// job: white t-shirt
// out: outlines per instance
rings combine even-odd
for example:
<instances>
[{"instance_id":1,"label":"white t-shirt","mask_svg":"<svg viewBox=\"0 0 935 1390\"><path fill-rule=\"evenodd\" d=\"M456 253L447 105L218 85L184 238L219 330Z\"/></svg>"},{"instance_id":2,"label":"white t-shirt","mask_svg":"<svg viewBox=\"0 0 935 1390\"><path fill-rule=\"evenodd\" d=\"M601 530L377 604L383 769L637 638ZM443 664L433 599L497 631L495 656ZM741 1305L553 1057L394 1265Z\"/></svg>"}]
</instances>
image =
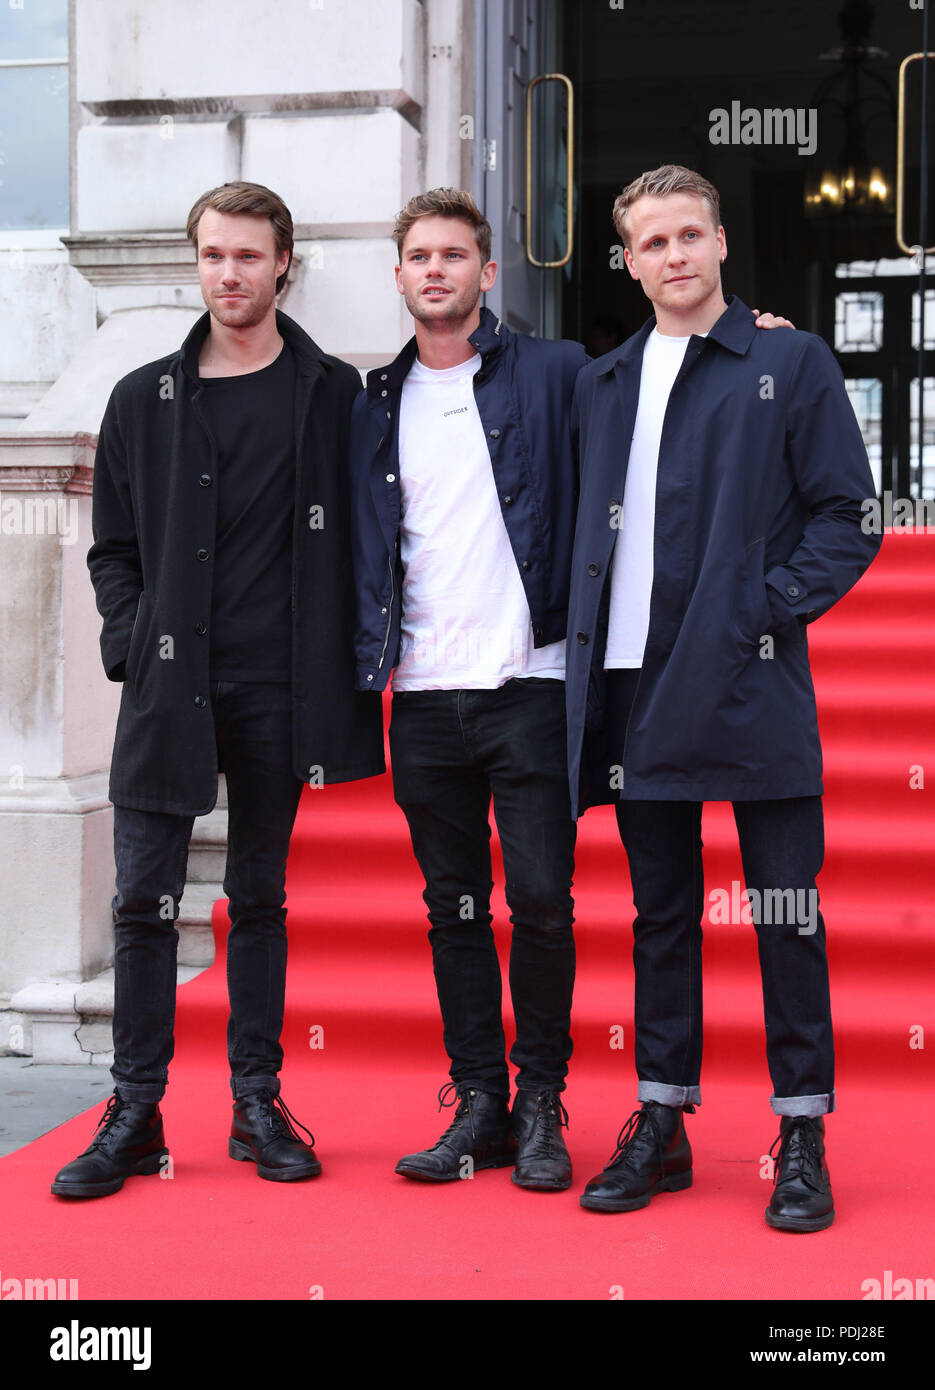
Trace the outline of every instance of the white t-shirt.
<instances>
[{"instance_id":1,"label":"white t-shirt","mask_svg":"<svg viewBox=\"0 0 935 1390\"><path fill-rule=\"evenodd\" d=\"M654 568L654 526L656 477L662 429L670 391L681 366L689 337L664 336L654 327L644 346L639 399L628 463L622 510L612 561L609 624L603 669L641 668L648 630L650 602Z\"/></svg>"},{"instance_id":2,"label":"white t-shirt","mask_svg":"<svg viewBox=\"0 0 935 1390\"><path fill-rule=\"evenodd\" d=\"M503 518L485 435L474 396L473 378L483 359L477 354L466 362L445 370L429 369L416 358L403 386L399 431L399 474L401 494L400 550L403 569L400 658L393 677L394 690L493 689L518 676L564 678L564 642L535 649L527 600Z\"/></svg>"}]
</instances>

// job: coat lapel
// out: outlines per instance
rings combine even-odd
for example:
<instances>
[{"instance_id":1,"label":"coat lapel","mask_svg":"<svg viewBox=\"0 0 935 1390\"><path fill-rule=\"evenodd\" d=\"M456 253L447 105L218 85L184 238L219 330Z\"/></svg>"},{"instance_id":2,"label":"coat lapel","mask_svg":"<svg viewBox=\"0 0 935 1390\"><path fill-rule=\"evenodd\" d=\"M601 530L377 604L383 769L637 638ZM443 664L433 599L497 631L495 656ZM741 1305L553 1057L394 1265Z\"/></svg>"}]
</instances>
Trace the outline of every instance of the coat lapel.
<instances>
[{"instance_id":1,"label":"coat lapel","mask_svg":"<svg viewBox=\"0 0 935 1390\"><path fill-rule=\"evenodd\" d=\"M621 450L615 459L611 451L605 451L605 455L615 463L615 472L622 460L622 471L617 474L621 497L626 478L630 449L633 436L639 399L642 364L642 351L637 355L632 354L615 364L614 373L619 413L619 423ZM615 478L608 478L611 485L615 486Z\"/></svg>"}]
</instances>

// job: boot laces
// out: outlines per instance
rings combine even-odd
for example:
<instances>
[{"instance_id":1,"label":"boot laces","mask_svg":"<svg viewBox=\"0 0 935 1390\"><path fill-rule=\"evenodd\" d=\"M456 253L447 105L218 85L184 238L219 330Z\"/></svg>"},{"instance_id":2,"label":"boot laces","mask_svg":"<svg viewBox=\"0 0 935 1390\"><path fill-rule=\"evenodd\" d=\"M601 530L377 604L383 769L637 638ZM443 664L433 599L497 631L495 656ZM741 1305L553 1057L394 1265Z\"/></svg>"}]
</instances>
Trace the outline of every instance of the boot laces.
<instances>
[{"instance_id":1,"label":"boot laces","mask_svg":"<svg viewBox=\"0 0 935 1390\"><path fill-rule=\"evenodd\" d=\"M476 1138L472 1104L473 1090L450 1081L441 1088L438 1094L439 1111L444 1107L457 1106L453 1119L448 1128L432 1148L432 1152L441 1146L461 1128L466 1114L470 1123L472 1138Z\"/></svg>"},{"instance_id":2,"label":"boot laces","mask_svg":"<svg viewBox=\"0 0 935 1390\"><path fill-rule=\"evenodd\" d=\"M551 1159L557 1156L555 1150L556 1128L568 1127L569 1119L567 1111L555 1091L543 1091L537 1097L537 1111L533 1135L531 1156L538 1158Z\"/></svg>"},{"instance_id":3,"label":"boot laces","mask_svg":"<svg viewBox=\"0 0 935 1390\"><path fill-rule=\"evenodd\" d=\"M768 1154L775 1159L773 1178L774 1187L783 1181L800 1180L815 1192L822 1191L822 1162L823 1152L817 1128L808 1117L795 1117L792 1123L773 1141ZM778 1157L773 1154L778 1143L779 1147Z\"/></svg>"},{"instance_id":4,"label":"boot laces","mask_svg":"<svg viewBox=\"0 0 935 1390\"><path fill-rule=\"evenodd\" d=\"M615 1167L629 1165L634 1159L635 1142L639 1136L645 1136L647 1127L651 1133L655 1146L662 1176L665 1177L664 1146L652 1107L645 1105L633 1111L618 1135L615 1152L604 1170L607 1171Z\"/></svg>"},{"instance_id":5,"label":"boot laces","mask_svg":"<svg viewBox=\"0 0 935 1390\"><path fill-rule=\"evenodd\" d=\"M308 1146L314 1148L315 1142L314 1136L292 1113L285 1104L280 1095L267 1092L270 1102L266 1119L271 1132L277 1133L293 1139L304 1146L306 1142L297 1131L296 1126L303 1131L307 1138Z\"/></svg>"},{"instance_id":6,"label":"boot laces","mask_svg":"<svg viewBox=\"0 0 935 1390\"><path fill-rule=\"evenodd\" d=\"M89 1149L99 1149L113 1133L116 1123L120 1119L125 1103L116 1091L110 1096L105 1110L98 1122Z\"/></svg>"}]
</instances>

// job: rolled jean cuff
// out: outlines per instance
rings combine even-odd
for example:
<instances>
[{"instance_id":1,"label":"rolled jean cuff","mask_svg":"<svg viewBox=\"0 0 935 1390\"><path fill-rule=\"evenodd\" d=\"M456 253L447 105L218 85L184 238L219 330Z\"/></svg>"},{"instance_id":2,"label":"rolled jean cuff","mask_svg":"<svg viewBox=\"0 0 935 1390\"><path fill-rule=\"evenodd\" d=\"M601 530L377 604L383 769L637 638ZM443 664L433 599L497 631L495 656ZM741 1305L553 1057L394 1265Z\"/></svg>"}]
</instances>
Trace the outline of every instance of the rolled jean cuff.
<instances>
[{"instance_id":1,"label":"rolled jean cuff","mask_svg":"<svg viewBox=\"0 0 935 1390\"><path fill-rule=\"evenodd\" d=\"M123 1101L135 1104L155 1105L161 1101L165 1093L165 1087L158 1084L146 1083L137 1084L124 1082L114 1076L114 1086Z\"/></svg>"},{"instance_id":2,"label":"rolled jean cuff","mask_svg":"<svg viewBox=\"0 0 935 1390\"><path fill-rule=\"evenodd\" d=\"M792 1097L770 1097L772 1111L779 1116L803 1116L813 1118L835 1111L835 1093L833 1089L831 1093Z\"/></svg>"},{"instance_id":3,"label":"rolled jean cuff","mask_svg":"<svg viewBox=\"0 0 935 1390\"><path fill-rule=\"evenodd\" d=\"M231 1078L231 1088L234 1100L241 1099L267 1090L277 1097L280 1093L280 1078L276 1075L265 1078Z\"/></svg>"},{"instance_id":4,"label":"rolled jean cuff","mask_svg":"<svg viewBox=\"0 0 935 1390\"><path fill-rule=\"evenodd\" d=\"M639 1102L654 1101L669 1106L675 1107L689 1105L700 1105L701 1101L700 1086L681 1087L649 1081L639 1080L638 1097Z\"/></svg>"}]
</instances>

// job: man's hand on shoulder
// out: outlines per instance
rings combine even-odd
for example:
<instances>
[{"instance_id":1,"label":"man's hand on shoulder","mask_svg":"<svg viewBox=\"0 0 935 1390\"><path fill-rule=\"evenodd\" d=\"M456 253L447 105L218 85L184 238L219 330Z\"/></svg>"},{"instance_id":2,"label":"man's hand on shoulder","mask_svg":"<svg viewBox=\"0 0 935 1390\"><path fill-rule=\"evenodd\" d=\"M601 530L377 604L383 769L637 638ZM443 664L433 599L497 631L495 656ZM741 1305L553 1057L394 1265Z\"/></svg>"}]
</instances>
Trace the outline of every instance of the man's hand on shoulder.
<instances>
[{"instance_id":1,"label":"man's hand on shoulder","mask_svg":"<svg viewBox=\"0 0 935 1390\"><path fill-rule=\"evenodd\" d=\"M762 329L769 329L781 327L786 327L794 329L795 325L789 320L781 316L775 316L769 312L761 314L755 307L752 311L755 319L755 327Z\"/></svg>"}]
</instances>

